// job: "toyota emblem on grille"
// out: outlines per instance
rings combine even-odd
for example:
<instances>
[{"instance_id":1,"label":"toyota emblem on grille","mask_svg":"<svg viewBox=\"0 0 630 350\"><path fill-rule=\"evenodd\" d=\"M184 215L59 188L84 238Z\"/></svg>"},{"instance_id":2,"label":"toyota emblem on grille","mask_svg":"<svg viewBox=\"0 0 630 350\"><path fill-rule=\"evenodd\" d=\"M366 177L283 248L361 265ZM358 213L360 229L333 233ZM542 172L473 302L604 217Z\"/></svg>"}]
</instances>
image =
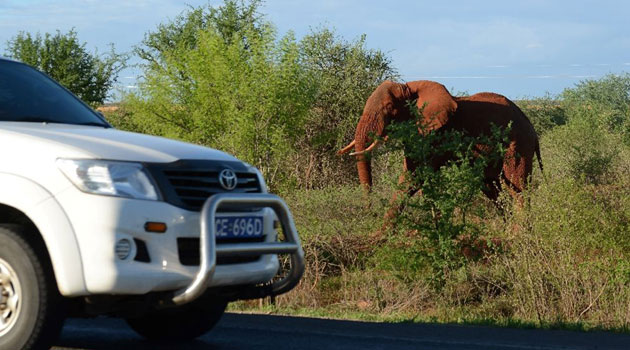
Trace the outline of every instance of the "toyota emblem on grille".
<instances>
[{"instance_id":1,"label":"toyota emblem on grille","mask_svg":"<svg viewBox=\"0 0 630 350\"><path fill-rule=\"evenodd\" d=\"M220 172L219 177L219 182L224 189L229 190L233 190L236 186L238 182L236 175L232 170L228 169L225 169Z\"/></svg>"}]
</instances>

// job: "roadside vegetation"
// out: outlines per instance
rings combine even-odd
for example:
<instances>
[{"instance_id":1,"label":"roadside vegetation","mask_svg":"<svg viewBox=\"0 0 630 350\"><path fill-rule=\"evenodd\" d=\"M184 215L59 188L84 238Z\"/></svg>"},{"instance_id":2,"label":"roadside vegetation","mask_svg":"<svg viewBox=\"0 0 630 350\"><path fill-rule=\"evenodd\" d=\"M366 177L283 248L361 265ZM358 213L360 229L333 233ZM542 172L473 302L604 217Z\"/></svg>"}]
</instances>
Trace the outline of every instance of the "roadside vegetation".
<instances>
[{"instance_id":1,"label":"roadside vegetation","mask_svg":"<svg viewBox=\"0 0 630 350\"><path fill-rule=\"evenodd\" d=\"M630 74L582 82L557 97L520 101L521 107L540 130L544 175L535 169L530 188L524 195L524 205L520 208L506 192L497 207L478 191L467 192L478 184L474 169L454 166L442 169L434 188L430 188L431 198L412 198L416 205L407 206L396 226L385 234L385 239L374 240L374 232L379 231L400 167L400 153L377 153L375 164L389 164L381 172L381 180L367 203L360 187L355 185L331 186L319 189L300 189L286 194L304 240L309 263L307 275L297 291L278 298L269 310L369 319L465 322L544 327L595 328L627 330L630 325L630 149L628 130L624 126L630 119L628 112ZM436 205L442 205L439 226L431 209Z\"/></svg>"},{"instance_id":2,"label":"roadside vegetation","mask_svg":"<svg viewBox=\"0 0 630 350\"><path fill-rule=\"evenodd\" d=\"M363 37L348 41L326 28L317 28L299 41L291 32L280 38L272 23L259 13L260 1L226 1L222 6L193 8L146 34L134 53L143 60L143 77L136 92L125 95L118 108L106 116L118 128L175 138L221 149L261 168L272 191L284 197L292 209L306 252L307 268L303 281L295 290L272 301L236 303L233 309L366 319L468 322L543 327L554 326L627 330L630 326L630 89L630 74L610 75L597 80L587 80L565 90L561 95L517 101L540 135L544 173L535 170L520 207L504 192L498 204L488 201L479 190L480 165L456 162L436 172L421 166L425 196L409 198L397 222L386 231L378 233L402 167L402 149L425 141L410 138L418 133L403 130L374 155L374 191L368 196L359 187L353 157L337 157L334 152L351 140L366 99L381 81L398 77L387 54L367 48ZM466 152L466 135L451 135L452 151Z\"/></svg>"}]
</instances>

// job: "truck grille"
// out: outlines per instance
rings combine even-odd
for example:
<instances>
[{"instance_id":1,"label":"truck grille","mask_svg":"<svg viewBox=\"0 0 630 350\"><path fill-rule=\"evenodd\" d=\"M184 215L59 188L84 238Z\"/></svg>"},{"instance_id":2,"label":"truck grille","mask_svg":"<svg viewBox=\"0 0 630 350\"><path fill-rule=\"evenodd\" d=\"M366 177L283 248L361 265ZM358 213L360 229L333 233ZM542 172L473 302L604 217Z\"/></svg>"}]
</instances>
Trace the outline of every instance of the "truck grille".
<instances>
[{"instance_id":1,"label":"truck grille","mask_svg":"<svg viewBox=\"0 0 630 350\"><path fill-rule=\"evenodd\" d=\"M188 207L195 208L199 210L207 199L214 194L225 192L227 191L221 187L218 180L219 172L213 171L175 170L168 170L164 172L169 182L182 202ZM238 182L235 188L229 192L238 193L255 193L260 191L258 182L257 175L252 173L235 172Z\"/></svg>"},{"instance_id":2,"label":"truck grille","mask_svg":"<svg viewBox=\"0 0 630 350\"><path fill-rule=\"evenodd\" d=\"M256 193L261 192L261 186L256 173L249 172L247 167L241 162L229 162L194 160L183 160L168 164L145 164L147 168L159 186L165 201L182 208L194 211L200 211L205 201L214 194L227 192L236 193ZM231 169L237 177L237 183L235 188L231 190L224 189L219 182L219 173L225 169Z\"/></svg>"}]
</instances>

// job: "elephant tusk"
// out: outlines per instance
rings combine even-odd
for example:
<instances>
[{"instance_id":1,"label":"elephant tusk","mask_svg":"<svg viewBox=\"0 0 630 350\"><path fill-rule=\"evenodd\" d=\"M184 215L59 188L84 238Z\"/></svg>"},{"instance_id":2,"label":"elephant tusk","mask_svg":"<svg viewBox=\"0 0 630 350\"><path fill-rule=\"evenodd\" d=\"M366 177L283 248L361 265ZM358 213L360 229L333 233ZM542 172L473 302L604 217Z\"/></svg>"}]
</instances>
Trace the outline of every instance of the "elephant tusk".
<instances>
[{"instance_id":1,"label":"elephant tusk","mask_svg":"<svg viewBox=\"0 0 630 350\"><path fill-rule=\"evenodd\" d=\"M337 152L338 155L341 155L346 153L350 151L354 146L356 142L356 140L353 140L353 141L342 149Z\"/></svg>"},{"instance_id":2,"label":"elephant tusk","mask_svg":"<svg viewBox=\"0 0 630 350\"><path fill-rule=\"evenodd\" d=\"M377 139L368 147L364 150L351 153L350 152L350 156L354 156L363 154L370 151L376 147L377 145L381 143L381 139ZM383 139L383 141L387 141L388 137L389 136L385 136Z\"/></svg>"}]
</instances>

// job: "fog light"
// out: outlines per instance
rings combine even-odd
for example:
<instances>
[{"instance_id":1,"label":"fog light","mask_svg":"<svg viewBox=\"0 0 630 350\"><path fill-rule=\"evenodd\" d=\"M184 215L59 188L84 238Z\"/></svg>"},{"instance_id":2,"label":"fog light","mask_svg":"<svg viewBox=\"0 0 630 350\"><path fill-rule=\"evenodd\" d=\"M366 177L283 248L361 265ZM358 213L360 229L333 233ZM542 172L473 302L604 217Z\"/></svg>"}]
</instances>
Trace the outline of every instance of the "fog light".
<instances>
[{"instance_id":1,"label":"fog light","mask_svg":"<svg viewBox=\"0 0 630 350\"><path fill-rule=\"evenodd\" d=\"M131 253L132 247L131 242L127 239L121 239L116 243L115 248L115 253L118 258L122 260L124 260L129 257L130 253Z\"/></svg>"}]
</instances>

